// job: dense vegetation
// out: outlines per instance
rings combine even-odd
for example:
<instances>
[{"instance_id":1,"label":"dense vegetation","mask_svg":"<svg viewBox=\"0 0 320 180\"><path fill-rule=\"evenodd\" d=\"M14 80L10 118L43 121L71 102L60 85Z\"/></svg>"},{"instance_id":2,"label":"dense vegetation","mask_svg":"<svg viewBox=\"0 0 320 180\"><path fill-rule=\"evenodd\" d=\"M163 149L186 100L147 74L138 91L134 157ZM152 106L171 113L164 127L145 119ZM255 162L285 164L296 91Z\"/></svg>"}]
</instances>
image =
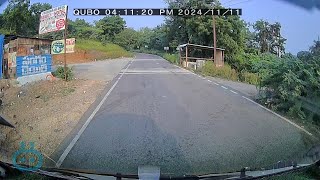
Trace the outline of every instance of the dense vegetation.
<instances>
[{"instance_id":1,"label":"dense vegetation","mask_svg":"<svg viewBox=\"0 0 320 180\"><path fill-rule=\"evenodd\" d=\"M93 51L93 52L97 51L102 54L98 56L98 54L95 56L99 59L96 60L106 59L110 59L122 57L129 57L133 56L133 54L127 51L119 45L111 43L101 43L100 41L94 40L77 39L77 46L76 44L77 49L89 51Z\"/></svg>"},{"instance_id":2,"label":"dense vegetation","mask_svg":"<svg viewBox=\"0 0 320 180\"><path fill-rule=\"evenodd\" d=\"M238 16L215 17L217 37L217 46L226 49L225 54L226 66L220 69L215 67L211 63L207 63L201 71L206 75L219 76L234 80L244 81L258 86L261 90L260 101L272 108L298 118L320 125L319 109L320 105L320 41L315 41L309 51L301 51L296 56L285 53L285 44L286 40L281 34L281 24L277 22L273 23L261 20L251 24L244 21ZM180 44L191 43L212 46L213 42L212 26L213 18L208 16L186 17L168 16L164 23L154 28L143 28L136 30L126 27L126 22L120 16L107 16L97 21L90 23L82 19L68 20L68 36L91 41L90 45L82 48L98 47L96 43L109 46L113 43L123 47L127 50L149 52L162 55L172 63L177 63L176 47ZM53 7L47 3L40 3L30 4L30 0L10 0L8 6L0 17L1 32L29 36L37 36L37 31L40 12ZM169 8L213 8L223 8L218 0L166 0ZM62 33L50 33L42 36L56 39L62 39ZM164 54L164 46L170 47L168 54ZM192 52L196 54L200 52Z\"/></svg>"}]
</instances>

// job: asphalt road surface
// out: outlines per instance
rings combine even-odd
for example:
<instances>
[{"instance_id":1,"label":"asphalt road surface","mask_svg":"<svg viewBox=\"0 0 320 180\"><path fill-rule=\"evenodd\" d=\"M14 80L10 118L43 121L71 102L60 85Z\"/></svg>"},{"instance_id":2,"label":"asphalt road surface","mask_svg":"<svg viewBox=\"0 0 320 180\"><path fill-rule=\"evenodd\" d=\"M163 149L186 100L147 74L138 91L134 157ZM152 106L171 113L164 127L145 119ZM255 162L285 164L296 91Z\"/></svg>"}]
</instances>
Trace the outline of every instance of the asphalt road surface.
<instances>
[{"instance_id":1,"label":"asphalt road surface","mask_svg":"<svg viewBox=\"0 0 320 180\"><path fill-rule=\"evenodd\" d=\"M239 170L243 167L260 167L272 164L280 160L287 160L294 159L301 155L306 149L304 140L307 134L292 124L260 107L244 97L240 93L220 84L201 77L173 65L157 56L142 54L138 54L135 60L130 61L115 79L112 86L95 113L91 114L90 123L71 143L60 158L61 168L84 169L102 173L114 173L137 174L138 166L145 165L155 165L160 167L162 174L180 175L185 174L204 174Z\"/></svg>"}]
</instances>

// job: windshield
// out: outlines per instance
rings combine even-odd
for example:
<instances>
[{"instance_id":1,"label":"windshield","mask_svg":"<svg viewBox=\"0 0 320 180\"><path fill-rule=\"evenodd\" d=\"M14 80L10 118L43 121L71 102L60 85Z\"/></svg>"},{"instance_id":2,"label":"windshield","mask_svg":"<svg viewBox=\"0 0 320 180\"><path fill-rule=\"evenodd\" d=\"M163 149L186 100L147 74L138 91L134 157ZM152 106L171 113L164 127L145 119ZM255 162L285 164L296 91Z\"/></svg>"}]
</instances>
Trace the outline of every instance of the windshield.
<instances>
[{"instance_id":1,"label":"windshield","mask_svg":"<svg viewBox=\"0 0 320 180\"><path fill-rule=\"evenodd\" d=\"M137 174L140 166L154 166L159 168L161 174L176 177L186 175L200 175L240 171L244 168L258 170L287 167L297 164L309 164L320 160L320 43L319 22L320 4L302 4L287 0L260 1L256 0L173 0L133 1L129 0L107 1L98 0L92 1L10 0L2 3L0 10L0 91L0 117L0 154L0 160L21 169L26 168L20 164L30 165L29 170L50 167L75 170L88 170L95 173L126 174Z\"/></svg>"}]
</instances>

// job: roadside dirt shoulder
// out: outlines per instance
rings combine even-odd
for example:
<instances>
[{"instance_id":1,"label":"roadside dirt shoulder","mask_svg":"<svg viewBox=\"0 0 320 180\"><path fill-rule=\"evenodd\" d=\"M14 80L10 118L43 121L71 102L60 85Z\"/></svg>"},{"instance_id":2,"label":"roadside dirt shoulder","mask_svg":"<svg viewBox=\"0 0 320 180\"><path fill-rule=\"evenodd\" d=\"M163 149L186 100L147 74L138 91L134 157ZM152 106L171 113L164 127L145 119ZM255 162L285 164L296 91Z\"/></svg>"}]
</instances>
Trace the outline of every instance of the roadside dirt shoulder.
<instances>
[{"instance_id":1,"label":"roadside dirt shoulder","mask_svg":"<svg viewBox=\"0 0 320 180\"><path fill-rule=\"evenodd\" d=\"M59 80L53 82L47 81L43 81L20 87L11 87L5 91L3 99L3 104L0 110L1 115L2 115L15 126L16 129L0 126L1 137L0 141L1 159L7 162L11 162L12 153L19 149L19 143L23 141L27 143L30 142L35 142L35 148L45 156L49 156L75 126L84 113L95 100L98 94L102 91L106 84L106 81L88 80L77 79L69 82L66 82Z\"/></svg>"},{"instance_id":2,"label":"roadside dirt shoulder","mask_svg":"<svg viewBox=\"0 0 320 180\"><path fill-rule=\"evenodd\" d=\"M121 71L129 61L129 59L116 59L118 60L103 61L79 64L74 64L74 69L75 79L68 82L62 80L48 81L41 81L19 87L11 84L4 80L0 80L0 89L4 88L2 100L3 102L0 108L0 115L14 125L16 129L0 126L0 160L6 162L12 163L12 155L19 149L20 142L25 142L27 145L30 141L35 143L35 148L43 154L44 158L48 158L63 141L68 134L74 129L84 114L110 81Z\"/></svg>"}]
</instances>

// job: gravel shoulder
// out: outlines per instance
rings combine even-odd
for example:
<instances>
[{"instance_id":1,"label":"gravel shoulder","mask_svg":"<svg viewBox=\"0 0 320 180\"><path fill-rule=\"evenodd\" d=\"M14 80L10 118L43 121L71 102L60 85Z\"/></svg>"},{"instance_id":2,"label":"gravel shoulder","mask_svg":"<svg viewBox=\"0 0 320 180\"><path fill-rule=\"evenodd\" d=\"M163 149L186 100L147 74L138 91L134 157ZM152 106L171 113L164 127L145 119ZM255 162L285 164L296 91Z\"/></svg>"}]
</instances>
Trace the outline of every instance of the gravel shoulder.
<instances>
[{"instance_id":1,"label":"gravel shoulder","mask_svg":"<svg viewBox=\"0 0 320 180\"><path fill-rule=\"evenodd\" d=\"M69 82L58 79L54 81L42 81L18 87L5 81L1 81L0 85L5 87L4 96L2 99L3 103L0 109L0 114L17 128L14 129L0 126L0 160L11 163L12 154L19 149L20 142L35 142L35 148L43 154L44 158L49 157L72 130L76 126L80 119L106 86L121 70L128 62L126 59L102 61L80 64L74 64L75 79Z\"/></svg>"}]
</instances>

